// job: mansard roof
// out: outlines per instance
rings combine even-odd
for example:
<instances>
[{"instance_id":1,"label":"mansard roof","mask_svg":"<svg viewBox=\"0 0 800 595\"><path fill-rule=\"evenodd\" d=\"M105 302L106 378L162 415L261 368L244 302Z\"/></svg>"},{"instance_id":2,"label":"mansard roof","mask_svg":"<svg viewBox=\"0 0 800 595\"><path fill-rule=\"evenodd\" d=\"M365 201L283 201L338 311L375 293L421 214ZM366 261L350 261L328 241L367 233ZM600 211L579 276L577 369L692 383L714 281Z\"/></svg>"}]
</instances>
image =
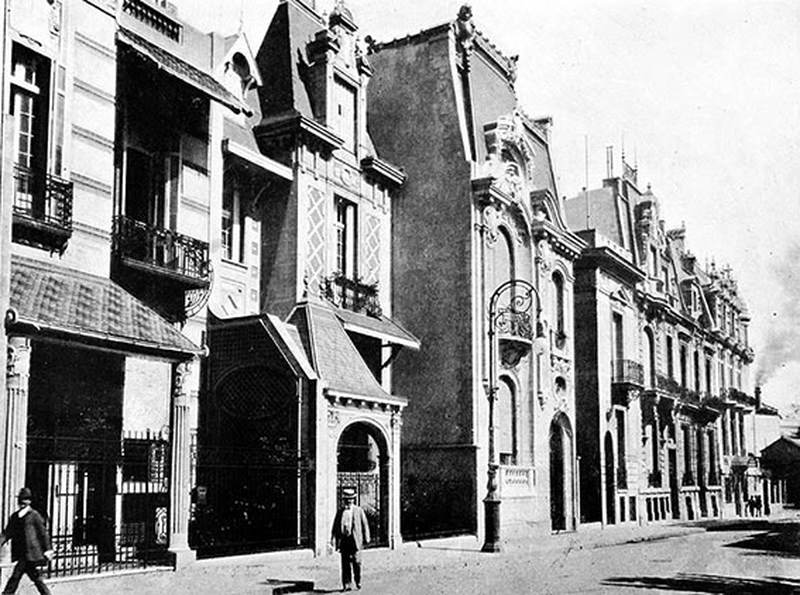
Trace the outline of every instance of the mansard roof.
<instances>
[{"instance_id":1,"label":"mansard roof","mask_svg":"<svg viewBox=\"0 0 800 595\"><path fill-rule=\"evenodd\" d=\"M277 8L256 56L256 60L263 80L263 85L260 90L261 107L265 117L291 113L295 113L311 120L315 119L311 99L302 70L306 64L306 46L320 30L326 28L325 20L300 0L285 0L280 3Z\"/></svg>"}]
</instances>

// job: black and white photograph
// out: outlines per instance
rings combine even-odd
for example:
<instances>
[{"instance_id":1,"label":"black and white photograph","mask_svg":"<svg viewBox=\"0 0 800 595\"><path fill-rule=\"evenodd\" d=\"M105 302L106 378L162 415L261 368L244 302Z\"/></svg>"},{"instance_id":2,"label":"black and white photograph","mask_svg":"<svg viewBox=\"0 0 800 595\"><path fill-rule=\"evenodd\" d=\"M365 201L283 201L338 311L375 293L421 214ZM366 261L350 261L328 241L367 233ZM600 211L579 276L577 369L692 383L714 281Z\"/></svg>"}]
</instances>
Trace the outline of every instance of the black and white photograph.
<instances>
[{"instance_id":1,"label":"black and white photograph","mask_svg":"<svg viewBox=\"0 0 800 595\"><path fill-rule=\"evenodd\" d=\"M73 595L130 594L475 594L800 593L800 3L795 0L494 0L0 0L0 587L3 593Z\"/></svg>"}]
</instances>

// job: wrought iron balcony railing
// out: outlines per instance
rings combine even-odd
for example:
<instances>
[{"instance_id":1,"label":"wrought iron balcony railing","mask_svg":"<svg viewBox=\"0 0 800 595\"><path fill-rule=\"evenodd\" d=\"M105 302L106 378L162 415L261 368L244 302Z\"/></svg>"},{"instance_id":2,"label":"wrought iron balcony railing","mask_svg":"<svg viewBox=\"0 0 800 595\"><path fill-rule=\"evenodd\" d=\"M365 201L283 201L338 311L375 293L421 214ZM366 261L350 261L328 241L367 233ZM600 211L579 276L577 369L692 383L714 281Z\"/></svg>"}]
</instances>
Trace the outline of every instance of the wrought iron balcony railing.
<instances>
[{"instance_id":1,"label":"wrought iron balcony railing","mask_svg":"<svg viewBox=\"0 0 800 595\"><path fill-rule=\"evenodd\" d=\"M207 286L209 282L209 248L207 243L164 228L148 224L126 216L117 216L114 221L113 244L114 254L128 265L167 275L185 281L189 285L200 287Z\"/></svg>"},{"instance_id":2,"label":"wrought iron balcony railing","mask_svg":"<svg viewBox=\"0 0 800 595\"><path fill-rule=\"evenodd\" d=\"M374 317L380 317L382 314L377 283L369 284L364 282L357 278L350 278L340 273L336 273L325 279L322 285L324 297L339 307L356 312L361 312Z\"/></svg>"},{"instance_id":3,"label":"wrought iron balcony railing","mask_svg":"<svg viewBox=\"0 0 800 595\"><path fill-rule=\"evenodd\" d=\"M660 390L676 395L680 394L682 388L679 382L673 378L659 374L657 377L657 386Z\"/></svg>"},{"instance_id":4,"label":"wrought iron balcony railing","mask_svg":"<svg viewBox=\"0 0 800 595\"><path fill-rule=\"evenodd\" d=\"M174 41L180 41L181 31L182 27L177 21L171 18L153 6L141 0L124 0L122 8L122 11Z\"/></svg>"},{"instance_id":5,"label":"wrought iron balcony railing","mask_svg":"<svg viewBox=\"0 0 800 595\"><path fill-rule=\"evenodd\" d=\"M619 359L617 360L612 360L611 366L612 370L612 383L619 384L630 384L640 386L644 386L644 377L643 366L638 362L631 360Z\"/></svg>"},{"instance_id":6,"label":"wrought iron balcony railing","mask_svg":"<svg viewBox=\"0 0 800 595\"><path fill-rule=\"evenodd\" d=\"M13 211L15 227L28 229L16 229L14 233L15 239L42 247L63 251L72 232L73 183L49 173L42 169L30 168L16 164L14 171L14 186Z\"/></svg>"}]
</instances>

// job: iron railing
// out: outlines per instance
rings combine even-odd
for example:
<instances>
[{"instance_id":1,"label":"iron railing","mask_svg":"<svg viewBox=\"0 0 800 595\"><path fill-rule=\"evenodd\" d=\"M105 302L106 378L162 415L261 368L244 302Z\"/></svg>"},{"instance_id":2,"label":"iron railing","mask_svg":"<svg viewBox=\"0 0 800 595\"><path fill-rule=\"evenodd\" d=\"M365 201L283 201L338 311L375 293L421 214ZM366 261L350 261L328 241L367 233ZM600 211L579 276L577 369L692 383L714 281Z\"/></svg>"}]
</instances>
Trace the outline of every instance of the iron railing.
<instances>
[{"instance_id":1,"label":"iron railing","mask_svg":"<svg viewBox=\"0 0 800 595\"><path fill-rule=\"evenodd\" d=\"M27 442L27 483L32 486L37 507L44 515L50 528L55 556L44 571L49 576L67 576L145 567L170 565L168 543L170 444L166 436L157 432L125 433L122 437L91 438L29 435Z\"/></svg>"},{"instance_id":2,"label":"iron railing","mask_svg":"<svg viewBox=\"0 0 800 595\"><path fill-rule=\"evenodd\" d=\"M61 231L71 233L72 227L73 183L41 169L29 168L16 163L14 170L15 187L13 205L13 211L16 221L28 221L43 225Z\"/></svg>"},{"instance_id":3,"label":"iron railing","mask_svg":"<svg viewBox=\"0 0 800 595\"><path fill-rule=\"evenodd\" d=\"M140 0L124 0L122 9L124 13L128 14L137 20L145 24L174 41L179 41L181 33L181 24L170 18L154 7Z\"/></svg>"},{"instance_id":4,"label":"iron railing","mask_svg":"<svg viewBox=\"0 0 800 595\"><path fill-rule=\"evenodd\" d=\"M357 278L350 278L340 273L334 273L332 276L325 278L322 286L324 297L333 303L345 309L357 312L362 312L374 317L380 317L382 314L377 283L369 284Z\"/></svg>"},{"instance_id":5,"label":"iron railing","mask_svg":"<svg viewBox=\"0 0 800 595\"><path fill-rule=\"evenodd\" d=\"M644 386L644 373L642 364L632 360L619 359L611 361L612 376L611 381L616 384L630 384Z\"/></svg>"},{"instance_id":6,"label":"iron railing","mask_svg":"<svg viewBox=\"0 0 800 595\"><path fill-rule=\"evenodd\" d=\"M209 248L207 243L171 230L139 221L130 217L121 215L114 218L113 246L114 252L118 257L139 263L149 268L168 273L192 280L201 285L208 283L210 269Z\"/></svg>"}]
</instances>

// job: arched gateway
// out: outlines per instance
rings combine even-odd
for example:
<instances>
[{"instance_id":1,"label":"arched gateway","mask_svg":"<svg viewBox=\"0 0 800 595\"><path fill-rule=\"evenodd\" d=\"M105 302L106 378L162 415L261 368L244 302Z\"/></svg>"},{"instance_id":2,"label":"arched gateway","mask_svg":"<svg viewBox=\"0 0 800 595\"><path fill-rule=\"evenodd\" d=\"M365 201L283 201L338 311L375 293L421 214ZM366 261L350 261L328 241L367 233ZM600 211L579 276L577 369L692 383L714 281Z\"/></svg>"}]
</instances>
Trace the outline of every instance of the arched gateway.
<instances>
[{"instance_id":1,"label":"arched gateway","mask_svg":"<svg viewBox=\"0 0 800 595\"><path fill-rule=\"evenodd\" d=\"M371 423L361 421L352 423L344 429L339 438L337 446L337 506L342 506L342 492L344 488L355 488L357 496L356 504L363 508L367 516L370 528L371 538L370 546L386 546L389 542L388 520L389 516L389 467L390 461L387 442L381 431Z\"/></svg>"}]
</instances>

